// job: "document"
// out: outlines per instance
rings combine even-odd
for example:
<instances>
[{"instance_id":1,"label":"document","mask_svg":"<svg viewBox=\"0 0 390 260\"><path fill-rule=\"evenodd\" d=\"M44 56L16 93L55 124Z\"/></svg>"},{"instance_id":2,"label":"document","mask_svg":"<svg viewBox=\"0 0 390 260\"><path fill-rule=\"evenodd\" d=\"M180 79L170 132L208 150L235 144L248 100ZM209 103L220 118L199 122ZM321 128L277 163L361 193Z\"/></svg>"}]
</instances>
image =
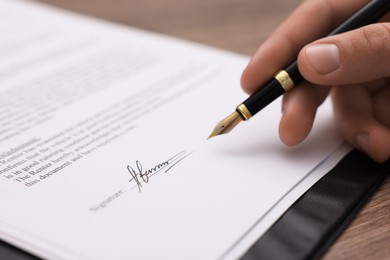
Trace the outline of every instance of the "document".
<instances>
[{"instance_id":1,"label":"document","mask_svg":"<svg viewBox=\"0 0 390 260\"><path fill-rule=\"evenodd\" d=\"M240 74L248 62L248 57L71 13L33 2L20 0L0 1L0 238L40 257L51 259L235 259L241 256L299 196L335 165L350 148L344 145L335 128L330 103L326 102L320 109L312 132L306 141L294 148L284 146L279 141L277 128L281 113L280 99L266 108L247 123L243 123L228 135L206 140L215 124L234 109L246 96L239 87Z\"/></svg>"}]
</instances>

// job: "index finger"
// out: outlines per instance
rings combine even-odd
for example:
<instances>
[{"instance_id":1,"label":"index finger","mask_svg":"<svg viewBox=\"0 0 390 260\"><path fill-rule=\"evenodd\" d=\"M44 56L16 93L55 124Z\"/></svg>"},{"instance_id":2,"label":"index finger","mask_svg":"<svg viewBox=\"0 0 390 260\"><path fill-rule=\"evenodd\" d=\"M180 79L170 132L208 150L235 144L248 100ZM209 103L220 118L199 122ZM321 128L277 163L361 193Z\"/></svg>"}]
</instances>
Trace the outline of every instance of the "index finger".
<instances>
[{"instance_id":1,"label":"index finger","mask_svg":"<svg viewBox=\"0 0 390 260\"><path fill-rule=\"evenodd\" d=\"M361 7L369 2L369 0L306 0L290 15L258 49L245 69L241 78L241 84L244 91L248 93L252 93L273 76L278 71L294 60L303 46L327 34L338 25Z\"/></svg>"}]
</instances>

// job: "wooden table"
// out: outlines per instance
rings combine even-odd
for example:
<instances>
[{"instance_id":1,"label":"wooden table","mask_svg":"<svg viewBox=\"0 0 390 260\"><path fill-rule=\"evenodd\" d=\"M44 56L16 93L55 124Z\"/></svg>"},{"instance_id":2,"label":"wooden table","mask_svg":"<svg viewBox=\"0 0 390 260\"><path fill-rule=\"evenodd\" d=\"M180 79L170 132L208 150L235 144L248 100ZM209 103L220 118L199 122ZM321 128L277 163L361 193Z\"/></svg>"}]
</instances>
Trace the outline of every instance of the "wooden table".
<instances>
[{"instance_id":1,"label":"wooden table","mask_svg":"<svg viewBox=\"0 0 390 260\"><path fill-rule=\"evenodd\" d=\"M116 22L182 38L248 55L252 55L257 48L276 27L301 1L297 0L153 0L40 0L45 2L65 8ZM357 217L333 245L323 259L390 259L390 177L373 196Z\"/></svg>"}]
</instances>

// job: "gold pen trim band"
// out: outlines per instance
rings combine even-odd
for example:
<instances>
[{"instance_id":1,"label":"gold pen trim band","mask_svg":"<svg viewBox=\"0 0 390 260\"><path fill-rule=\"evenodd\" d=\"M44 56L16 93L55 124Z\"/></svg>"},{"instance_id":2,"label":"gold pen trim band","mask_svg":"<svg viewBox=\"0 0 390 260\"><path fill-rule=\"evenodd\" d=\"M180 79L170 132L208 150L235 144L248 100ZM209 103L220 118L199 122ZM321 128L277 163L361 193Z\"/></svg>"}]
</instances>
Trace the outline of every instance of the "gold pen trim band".
<instances>
[{"instance_id":1,"label":"gold pen trim band","mask_svg":"<svg viewBox=\"0 0 390 260\"><path fill-rule=\"evenodd\" d=\"M252 116L248 109L247 108L244 104L240 104L236 109L244 119L245 120L249 120Z\"/></svg>"},{"instance_id":2,"label":"gold pen trim band","mask_svg":"<svg viewBox=\"0 0 390 260\"><path fill-rule=\"evenodd\" d=\"M278 72L274 77L280 84L286 92L287 92L293 88L294 87L294 83L290 76L289 75L285 70L281 70L283 71Z\"/></svg>"}]
</instances>

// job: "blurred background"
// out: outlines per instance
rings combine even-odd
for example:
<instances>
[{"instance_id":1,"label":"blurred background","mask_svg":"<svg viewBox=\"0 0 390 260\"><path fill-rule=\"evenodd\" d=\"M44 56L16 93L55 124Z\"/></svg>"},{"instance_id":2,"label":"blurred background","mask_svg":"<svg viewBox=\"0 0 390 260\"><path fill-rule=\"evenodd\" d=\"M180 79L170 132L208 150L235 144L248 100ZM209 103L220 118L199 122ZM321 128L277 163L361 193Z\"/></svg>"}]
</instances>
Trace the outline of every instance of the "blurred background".
<instances>
[{"instance_id":1,"label":"blurred background","mask_svg":"<svg viewBox=\"0 0 390 260\"><path fill-rule=\"evenodd\" d=\"M71 10L98 17L108 20L182 38L249 55L253 54L257 47L302 0L196 0L98 0L38 0Z\"/></svg>"}]
</instances>

